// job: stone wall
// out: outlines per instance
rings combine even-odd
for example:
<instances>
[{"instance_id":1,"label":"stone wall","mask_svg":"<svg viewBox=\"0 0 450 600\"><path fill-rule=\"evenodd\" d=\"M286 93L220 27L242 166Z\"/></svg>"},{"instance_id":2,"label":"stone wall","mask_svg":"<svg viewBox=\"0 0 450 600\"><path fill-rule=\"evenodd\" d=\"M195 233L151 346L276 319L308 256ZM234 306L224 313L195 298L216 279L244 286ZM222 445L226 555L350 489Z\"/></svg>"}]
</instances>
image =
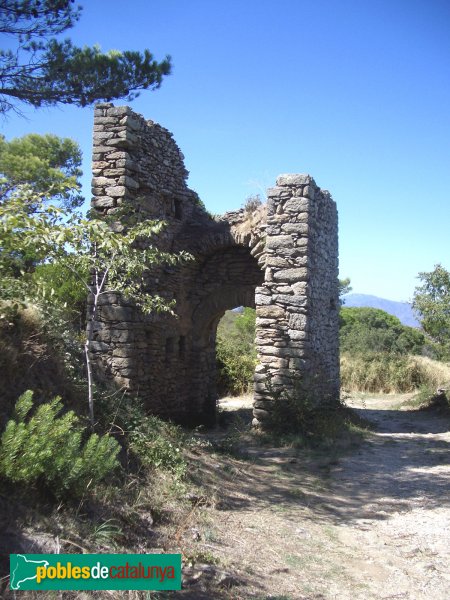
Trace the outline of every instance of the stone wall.
<instances>
[{"instance_id":1,"label":"stone wall","mask_svg":"<svg viewBox=\"0 0 450 600\"><path fill-rule=\"evenodd\" d=\"M263 423L273 407L273 390L281 390L285 394L302 392L319 402L339 397L338 343L337 224L336 207L329 194L319 189L308 175L282 175L269 193L268 205L252 211L241 209L214 219L207 214L197 196L186 184L187 173L180 150L167 130L124 107L102 104L95 109L93 161L93 209L104 215L118 214L119 209L126 207L140 218L162 219L168 224L154 242L163 250L190 252L195 259L179 267L160 268L147 274L147 291L176 301L176 317L158 314L146 316L114 294L104 298L99 314L93 351L98 375L112 380L129 392L138 394L153 412L189 423L214 422L216 401L215 338L217 325L225 310L240 306L257 307L256 342L259 362L255 374L255 420Z\"/></svg>"},{"instance_id":2,"label":"stone wall","mask_svg":"<svg viewBox=\"0 0 450 600\"><path fill-rule=\"evenodd\" d=\"M309 175L280 175L277 180L277 186L268 191L268 205L265 247L265 262L264 283L256 289L257 321L257 343L260 363L255 371L255 416L257 420L264 420L273 407L273 392L280 392L285 395L304 393L312 401L318 403L339 398L338 330L337 245L337 214L335 204L328 193L319 189Z\"/></svg>"}]
</instances>

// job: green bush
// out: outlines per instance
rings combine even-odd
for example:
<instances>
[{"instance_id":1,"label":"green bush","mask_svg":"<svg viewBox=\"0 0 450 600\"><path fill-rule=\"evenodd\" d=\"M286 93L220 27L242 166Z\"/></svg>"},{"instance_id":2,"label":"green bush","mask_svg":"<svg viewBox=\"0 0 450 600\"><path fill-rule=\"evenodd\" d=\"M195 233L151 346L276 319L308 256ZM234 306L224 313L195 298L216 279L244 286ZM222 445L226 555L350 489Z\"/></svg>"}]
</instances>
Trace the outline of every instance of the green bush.
<instances>
[{"instance_id":1,"label":"green bush","mask_svg":"<svg viewBox=\"0 0 450 600\"><path fill-rule=\"evenodd\" d=\"M450 272L445 269L441 264L436 264L433 271L419 273L419 278L422 284L416 288L414 292L413 307L419 318L423 329L430 337L434 344L435 355L438 359L446 361L450 360Z\"/></svg>"},{"instance_id":2,"label":"green bush","mask_svg":"<svg viewBox=\"0 0 450 600\"><path fill-rule=\"evenodd\" d=\"M319 406L307 396L302 386L301 377L293 378L291 390L283 386L274 386L270 379L267 383L267 387L270 393L271 400L268 414L268 418L264 423L264 427L273 434L280 436L293 434L307 437L317 432L317 424L323 412L327 412L336 407L334 402L327 403L324 398Z\"/></svg>"},{"instance_id":3,"label":"green bush","mask_svg":"<svg viewBox=\"0 0 450 600\"><path fill-rule=\"evenodd\" d=\"M103 396L98 403L98 414L105 426L109 423L123 431L126 437L126 444L129 449L138 459L140 463L148 467L170 472L177 476L182 477L186 470L186 464L182 452L186 437L181 427L153 415L147 414L141 402L136 398L125 396L121 399Z\"/></svg>"},{"instance_id":4,"label":"green bush","mask_svg":"<svg viewBox=\"0 0 450 600\"><path fill-rule=\"evenodd\" d=\"M47 262L36 266L32 276L32 281L39 291L39 297L44 296L51 298L52 304L56 305L66 313L68 318L80 331L85 329L86 323L87 299L88 295L84 282L71 271L66 265L63 259L59 261L53 262Z\"/></svg>"},{"instance_id":5,"label":"green bush","mask_svg":"<svg viewBox=\"0 0 450 600\"><path fill-rule=\"evenodd\" d=\"M301 378L297 377L292 380L293 386L289 390L285 387L273 385L271 381L266 382L270 393L270 405L267 405L268 415L263 424L263 438L272 443L283 445L304 446L331 445L349 428L350 416L343 403L331 398L322 397L319 402L310 398L303 388Z\"/></svg>"},{"instance_id":6,"label":"green bush","mask_svg":"<svg viewBox=\"0 0 450 600\"><path fill-rule=\"evenodd\" d=\"M219 376L219 391L225 394L238 395L251 391L253 384L253 376L256 363L256 351L254 342L256 313L254 309L245 308L241 315L228 310L218 327L216 354Z\"/></svg>"},{"instance_id":7,"label":"green bush","mask_svg":"<svg viewBox=\"0 0 450 600\"><path fill-rule=\"evenodd\" d=\"M424 384L413 397L404 402L404 406L411 407L417 409L429 409L431 408L446 412L448 415L450 411L450 396L448 393L448 389L439 389L429 384Z\"/></svg>"},{"instance_id":8,"label":"green bush","mask_svg":"<svg viewBox=\"0 0 450 600\"><path fill-rule=\"evenodd\" d=\"M230 341L222 341L217 343L217 349L216 353L219 372L219 388L223 393L227 393L231 395L240 395L250 391L253 384L253 376L256 363L255 358L251 355L245 354L241 347L235 345Z\"/></svg>"},{"instance_id":9,"label":"green bush","mask_svg":"<svg viewBox=\"0 0 450 600\"><path fill-rule=\"evenodd\" d=\"M186 468L186 464L183 457L181 440L168 435L166 424L156 417L148 416L144 425L129 433L129 447L138 457L145 466L157 468L166 471L168 471L180 477L184 475Z\"/></svg>"},{"instance_id":10,"label":"green bush","mask_svg":"<svg viewBox=\"0 0 450 600\"><path fill-rule=\"evenodd\" d=\"M29 390L20 396L16 404L14 418L8 422L1 438L0 453L0 474L14 482L22 482L31 486L42 481L58 497L66 494L81 495L89 486L93 487L118 466L117 457L120 447L116 440L106 435L101 437L93 433L83 445L82 441L84 432L72 410L62 414L63 405L59 397L39 406L31 417L27 418L33 406L33 392Z\"/></svg>"},{"instance_id":11,"label":"green bush","mask_svg":"<svg viewBox=\"0 0 450 600\"><path fill-rule=\"evenodd\" d=\"M351 307L342 307L340 313L340 351L355 355L378 352L404 354L420 354L425 344L425 337L422 332L402 324L399 319L379 309L364 307L357 308Z\"/></svg>"},{"instance_id":12,"label":"green bush","mask_svg":"<svg viewBox=\"0 0 450 600\"><path fill-rule=\"evenodd\" d=\"M11 321L0 318L0 387L1 391L0 414L0 435L7 422L12 416L17 399L25 390L32 389L41 402L50 400L57 395L63 396L65 405L74 408L85 404L85 381L83 375L83 347L72 330L56 310L52 315L35 305L30 305L25 308L19 308ZM3 307L0 302L0 312Z\"/></svg>"}]
</instances>

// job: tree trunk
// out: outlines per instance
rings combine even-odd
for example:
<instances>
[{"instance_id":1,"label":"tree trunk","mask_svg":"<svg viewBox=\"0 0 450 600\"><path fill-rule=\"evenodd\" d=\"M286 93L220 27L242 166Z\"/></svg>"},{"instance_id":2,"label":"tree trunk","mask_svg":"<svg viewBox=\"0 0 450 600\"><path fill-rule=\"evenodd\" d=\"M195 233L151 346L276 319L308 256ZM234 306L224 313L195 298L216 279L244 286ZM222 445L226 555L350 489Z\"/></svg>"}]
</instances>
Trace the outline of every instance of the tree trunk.
<instances>
[{"instance_id":1,"label":"tree trunk","mask_svg":"<svg viewBox=\"0 0 450 600\"><path fill-rule=\"evenodd\" d=\"M91 344L93 340L94 329L94 325L96 318L99 294L93 294L94 299L93 303L92 312L88 321L87 326L85 349L85 355L88 380L88 393L89 413L91 428L94 429L94 409L93 388L92 365L90 353L91 348Z\"/></svg>"}]
</instances>

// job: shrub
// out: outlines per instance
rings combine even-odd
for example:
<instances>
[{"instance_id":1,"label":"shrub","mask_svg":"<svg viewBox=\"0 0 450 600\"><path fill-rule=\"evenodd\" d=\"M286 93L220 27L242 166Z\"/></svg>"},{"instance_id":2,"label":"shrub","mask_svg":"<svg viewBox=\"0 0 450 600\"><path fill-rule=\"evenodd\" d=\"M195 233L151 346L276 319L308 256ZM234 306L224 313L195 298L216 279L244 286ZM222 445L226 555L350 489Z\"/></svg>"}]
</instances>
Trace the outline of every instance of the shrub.
<instances>
[{"instance_id":1,"label":"shrub","mask_svg":"<svg viewBox=\"0 0 450 600\"><path fill-rule=\"evenodd\" d=\"M0 433L11 417L18 397L27 389L33 389L41 401L47 401L58 395L63 396L65 405L74 408L84 403L83 348L73 331L55 309L50 316L44 307L29 304L26 308L19 307L12 321L0 318L0 388L2 392L0 407ZM0 311L4 308L0 304Z\"/></svg>"},{"instance_id":2,"label":"shrub","mask_svg":"<svg viewBox=\"0 0 450 600\"><path fill-rule=\"evenodd\" d=\"M423 284L415 288L413 303L413 308L421 321L421 325L424 330L436 344L437 357L443 360L450 360L450 272L445 269L442 265L437 264L432 272L419 272L419 278Z\"/></svg>"},{"instance_id":3,"label":"shrub","mask_svg":"<svg viewBox=\"0 0 450 600\"><path fill-rule=\"evenodd\" d=\"M32 275L32 280L39 291L41 297L44 293L52 298L52 304L56 305L63 309L72 323L76 326L79 331L84 330L86 323L87 301L88 294L85 286L82 280L75 275L72 271L65 266L64 259L59 261L51 262L47 262L36 266L34 273Z\"/></svg>"},{"instance_id":4,"label":"shrub","mask_svg":"<svg viewBox=\"0 0 450 600\"><path fill-rule=\"evenodd\" d=\"M425 344L425 337L422 332L402 324L399 319L379 309L364 307L342 307L340 313L340 346L342 351L351 354L360 354L378 352L385 352L403 354L420 354Z\"/></svg>"},{"instance_id":5,"label":"shrub","mask_svg":"<svg viewBox=\"0 0 450 600\"><path fill-rule=\"evenodd\" d=\"M1 438L0 474L14 482L21 482L31 485L42 482L58 497L70 492L75 495L81 495L90 485L95 486L118 466L117 457L120 447L117 441L106 435L101 437L93 433L83 445L82 440L85 430L79 424L77 417L72 410L60 415L63 407L60 397L56 397L52 400L39 406L31 417L26 419L33 406L33 392L29 390L20 396L16 404L14 418L8 422Z\"/></svg>"},{"instance_id":6,"label":"shrub","mask_svg":"<svg viewBox=\"0 0 450 600\"><path fill-rule=\"evenodd\" d=\"M182 448L180 443L180 439L177 440L167 435L167 424L156 417L146 417L145 425L136 429L129 434L129 447L137 456L143 465L171 472L180 477L184 475L186 468L186 464L182 454Z\"/></svg>"},{"instance_id":7,"label":"shrub","mask_svg":"<svg viewBox=\"0 0 450 600\"><path fill-rule=\"evenodd\" d=\"M428 384L421 387L417 393L411 398L404 402L404 406L423 410L424 409L436 409L449 415L450 409L450 402L449 387L436 389L433 385Z\"/></svg>"},{"instance_id":8,"label":"shrub","mask_svg":"<svg viewBox=\"0 0 450 600\"><path fill-rule=\"evenodd\" d=\"M245 213L250 214L254 213L256 211L261 207L263 203L259 194L248 196L244 203L243 207Z\"/></svg>"},{"instance_id":9,"label":"shrub","mask_svg":"<svg viewBox=\"0 0 450 600\"><path fill-rule=\"evenodd\" d=\"M450 381L450 362L445 363L440 361L431 359L427 357L415 356L410 359L416 364L416 368L420 369L422 374L422 378L427 386L432 388L435 392L437 388L444 387L449 387Z\"/></svg>"},{"instance_id":10,"label":"shrub","mask_svg":"<svg viewBox=\"0 0 450 600\"><path fill-rule=\"evenodd\" d=\"M128 448L144 466L151 467L170 472L177 476L182 477L186 469L186 464L182 451L185 440L185 435L181 427L153 415L147 414L141 402L136 398L125 396L120 401L114 397L102 397L98 403L98 413L104 424L113 424L125 433Z\"/></svg>"},{"instance_id":11,"label":"shrub","mask_svg":"<svg viewBox=\"0 0 450 600\"><path fill-rule=\"evenodd\" d=\"M256 363L255 357L245 353L241 347L234 344L230 341L218 341L216 353L219 372L219 388L222 392L234 395L240 395L248 392L252 389L253 381L253 376Z\"/></svg>"},{"instance_id":12,"label":"shrub","mask_svg":"<svg viewBox=\"0 0 450 600\"><path fill-rule=\"evenodd\" d=\"M219 392L238 395L251 391L253 384L253 376L256 363L256 351L254 342L256 313L254 309L246 308L240 315L228 310L218 327L216 355L219 374Z\"/></svg>"}]
</instances>

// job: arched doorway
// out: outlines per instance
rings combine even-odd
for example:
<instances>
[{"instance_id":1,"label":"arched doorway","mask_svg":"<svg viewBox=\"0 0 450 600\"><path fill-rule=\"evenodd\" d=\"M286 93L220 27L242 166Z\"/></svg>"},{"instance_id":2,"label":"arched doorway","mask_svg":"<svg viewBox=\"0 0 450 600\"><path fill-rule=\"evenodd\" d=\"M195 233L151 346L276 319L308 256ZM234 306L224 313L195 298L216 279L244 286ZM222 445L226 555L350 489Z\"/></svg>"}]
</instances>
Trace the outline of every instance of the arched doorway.
<instances>
[{"instance_id":1,"label":"arched doorway","mask_svg":"<svg viewBox=\"0 0 450 600\"><path fill-rule=\"evenodd\" d=\"M206 424L215 423L217 394L216 351L216 337L218 324L225 312L239 306L255 307L255 290L263 281L263 273L256 260L245 247L233 246L213 252L203 260L195 277L196 285L195 297L199 297L192 311L192 337L191 360L192 386L190 403L192 408L196 407L196 420Z\"/></svg>"}]
</instances>

